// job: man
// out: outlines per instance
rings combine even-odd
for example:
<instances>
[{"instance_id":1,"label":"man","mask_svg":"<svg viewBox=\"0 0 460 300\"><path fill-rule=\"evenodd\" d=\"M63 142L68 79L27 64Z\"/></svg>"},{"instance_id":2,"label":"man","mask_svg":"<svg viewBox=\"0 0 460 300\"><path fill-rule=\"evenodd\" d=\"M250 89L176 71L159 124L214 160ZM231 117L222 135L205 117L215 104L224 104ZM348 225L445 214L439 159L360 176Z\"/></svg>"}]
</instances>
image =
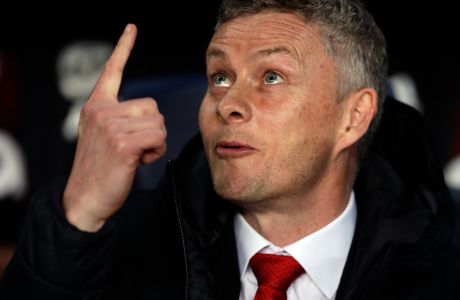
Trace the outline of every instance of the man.
<instances>
[{"instance_id":1,"label":"man","mask_svg":"<svg viewBox=\"0 0 460 300\"><path fill-rule=\"evenodd\" d=\"M200 110L201 135L190 142L176 162L170 162L165 176L155 192L128 196L138 164L153 162L164 153L166 132L162 117L151 99L138 99L118 104L117 95L123 69L134 43L136 27L128 25L83 110L80 121L78 146L72 172L64 190L44 193L34 202L23 242L10 267L3 288L7 299L268 299L458 299L455 289L459 278L458 257L450 246L451 220L445 187L430 151L425 149L418 124L414 120L409 136L402 130L393 138L384 130L366 155L368 143L378 121L385 92L386 55L384 38L371 17L358 3L351 1L262 0L244 1L227 0L222 3L217 28L206 53L209 87ZM401 125L399 116L413 120L412 112L393 103L388 106L386 129ZM403 157L406 145L401 145L408 137L420 154L413 157Z\"/></svg>"}]
</instances>

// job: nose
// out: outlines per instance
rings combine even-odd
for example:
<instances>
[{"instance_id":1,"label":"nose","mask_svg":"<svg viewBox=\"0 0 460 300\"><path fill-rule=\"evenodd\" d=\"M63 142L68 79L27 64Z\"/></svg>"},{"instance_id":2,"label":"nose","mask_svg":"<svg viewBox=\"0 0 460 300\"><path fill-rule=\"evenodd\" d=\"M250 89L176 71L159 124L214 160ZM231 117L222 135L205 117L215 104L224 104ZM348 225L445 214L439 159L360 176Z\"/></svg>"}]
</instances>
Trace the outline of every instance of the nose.
<instances>
[{"instance_id":1,"label":"nose","mask_svg":"<svg viewBox=\"0 0 460 300\"><path fill-rule=\"evenodd\" d=\"M217 107L217 113L219 117L224 123L229 124L234 124L243 123L249 121L251 117L251 109L250 104L248 101L249 94L243 90L234 86L219 100Z\"/></svg>"}]
</instances>

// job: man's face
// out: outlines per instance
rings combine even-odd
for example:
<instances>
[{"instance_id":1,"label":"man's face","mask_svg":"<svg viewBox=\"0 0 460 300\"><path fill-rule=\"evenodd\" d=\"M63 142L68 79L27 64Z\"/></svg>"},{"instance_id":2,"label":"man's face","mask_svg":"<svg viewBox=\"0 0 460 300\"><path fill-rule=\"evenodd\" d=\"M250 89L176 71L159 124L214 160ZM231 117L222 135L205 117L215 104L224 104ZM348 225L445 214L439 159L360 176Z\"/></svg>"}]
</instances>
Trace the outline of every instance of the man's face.
<instances>
[{"instance_id":1,"label":"man's face","mask_svg":"<svg viewBox=\"0 0 460 300\"><path fill-rule=\"evenodd\" d=\"M207 53L207 70L209 87L200 109L200 126L206 153L210 166L215 189L223 197L241 205L286 197L303 197L330 171L342 110L341 104L336 101L337 81L336 68L325 52L318 27L312 24L307 25L299 16L287 13L266 12L256 15L237 18L222 25L211 40Z\"/></svg>"}]
</instances>

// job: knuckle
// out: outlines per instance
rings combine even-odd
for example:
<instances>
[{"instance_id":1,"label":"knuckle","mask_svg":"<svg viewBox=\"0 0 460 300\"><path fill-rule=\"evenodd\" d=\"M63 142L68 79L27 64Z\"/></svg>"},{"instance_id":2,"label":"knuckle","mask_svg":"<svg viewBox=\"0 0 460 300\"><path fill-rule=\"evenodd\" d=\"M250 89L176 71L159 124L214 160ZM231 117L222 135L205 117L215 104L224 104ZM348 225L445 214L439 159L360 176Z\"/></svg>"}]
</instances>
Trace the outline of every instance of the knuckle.
<instances>
[{"instance_id":1,"label":"knuckle","mask_svg":"<svg viewBox=\"0 0 460 300\"><path fill-rule=\"evenodd\" d=\"M165 123L165 119L163 115L159 113L156 117L156 121L158 126L161 127L163 127Z\"/></svg>"},{"instance_id":2,"label":"knuckle","mask_svg":"<svg viewBox=\"0 0 460 300\"><path fill-rule=\"evenodd\" d=\"M147 101L146 102L148 106L149 106L151 110L155 112L158 111L158 103L152 98L147 98Z\"/></svg>"},{"instance_id":3,"label":"knuckle","mask_svg":"<svg viewBox=\"0 0 460 300\"><path fill-rule=\"evenodd\" d=\"M114 119L109 119L104 125L105 130L109 135L113 135L119 132L120 126L118 121Z\"/></svg>"},{"instance_id":4,"label":"knuckle","mask_svg":"<svg viewBox=\"0 0 460 300\"><path fill-rule=\"evenodd\" d=\"M130 112L132 116L136 117L145 116L149 116L158 114L158 106L156 102L152 99L150 98L142 98L140 99L133 99L129 101L125 102L126 109Z\"/></svg>"},{"instance_id":5,"label":"knuckle","mask_svg":"<svg viewBox=\"0 0 460 300\"><path fill-rule=\"evenodd\" d=\"M102 107L96 107L91 111L90 115L91 119L92 119L98 124L104 124L106 121L107 114L105 109Z\"/></svg>"},{"instance_id":6,"label":"knuckle","mask_svg":"<svg viewBox=\"0 0 460 300\"><path fill-rule=\"evenodd\" d=\"M91 102L86 102L84 106L82 107L81 112L81 117L86 118L90 116L91 115L94 108L93 109L93 105L91 105Z\"/></svg>"},{"instance_id":7,"label":"knuckle","mask_svg":"<svg viewBox=\"0 0 460 300\"><path fill-rule=\"evenodd\" d=\"M156 114L158 111L158 106L156 102L151 98L147 98L141 101L142 107L146 114L150 115L152 114Z\"/></svg>"},{"instance_id":8,"label":"knuckle","mask_svg":"<svg viewBox=\"0 0 460 300\"><path fill-rule=\"evenodd\" d=\"M159 118L161 123L164 124L165 122L165 118L163 114L159 113Z\"/></svg>"},{"instance_id":9,"label":"knuckle","mask_svg":"<svg viewBox=\"0 0 460 300\"><path fill-rule=\"evenodd\" d=\"M124 135L119 134L117 135L113 135L110 140L112 149L119 155L123 155L126 153L128 144L127 141L127 140L124 136Z\"/></svg>"},{"instance_id":10,"label":"knuckle","mask_svg":"<svg viewBox=\"0 0 460 300\"><path fill-rule=\"evenodd\" d=\"M158 108L157 103L152 97L144 97L146 98L142 98L141 101L145 106L146 108L156 110Z\"/></svg>"},{"instance_id":11,"label":"knuckle","mask_svg":"<svg viewBox=\"0 0 460 300\"><path fill-rule=\"evenodd\" d=\"M155 129L155 133L156 139L162 143L165 143L167 137L166 130L162 129L164 128L160 128L156 130Z\"/></svg>"}]
</instances>

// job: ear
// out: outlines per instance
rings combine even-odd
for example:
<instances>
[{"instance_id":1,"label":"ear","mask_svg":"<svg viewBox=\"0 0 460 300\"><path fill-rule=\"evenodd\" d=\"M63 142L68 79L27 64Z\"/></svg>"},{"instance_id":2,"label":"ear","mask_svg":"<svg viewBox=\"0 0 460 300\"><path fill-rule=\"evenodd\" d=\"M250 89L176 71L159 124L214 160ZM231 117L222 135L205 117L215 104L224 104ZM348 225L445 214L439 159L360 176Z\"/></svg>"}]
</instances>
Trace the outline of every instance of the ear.
<instances>
[{"instance_id":1,"label":"ear","mask_svg":"<svg viewBox=\"0 0 460 300\"><path fill-rule=\"evenodd\" d=\"M367 132L373 119L377 113L378 107L378 96L376 91L371 88L365 88L353 93L342 101L346 101L344 108L343 121L339 129L338 138L336 145L335 153L338 154L349 147L357 143Z\"/></svg>"}]
</instances>

